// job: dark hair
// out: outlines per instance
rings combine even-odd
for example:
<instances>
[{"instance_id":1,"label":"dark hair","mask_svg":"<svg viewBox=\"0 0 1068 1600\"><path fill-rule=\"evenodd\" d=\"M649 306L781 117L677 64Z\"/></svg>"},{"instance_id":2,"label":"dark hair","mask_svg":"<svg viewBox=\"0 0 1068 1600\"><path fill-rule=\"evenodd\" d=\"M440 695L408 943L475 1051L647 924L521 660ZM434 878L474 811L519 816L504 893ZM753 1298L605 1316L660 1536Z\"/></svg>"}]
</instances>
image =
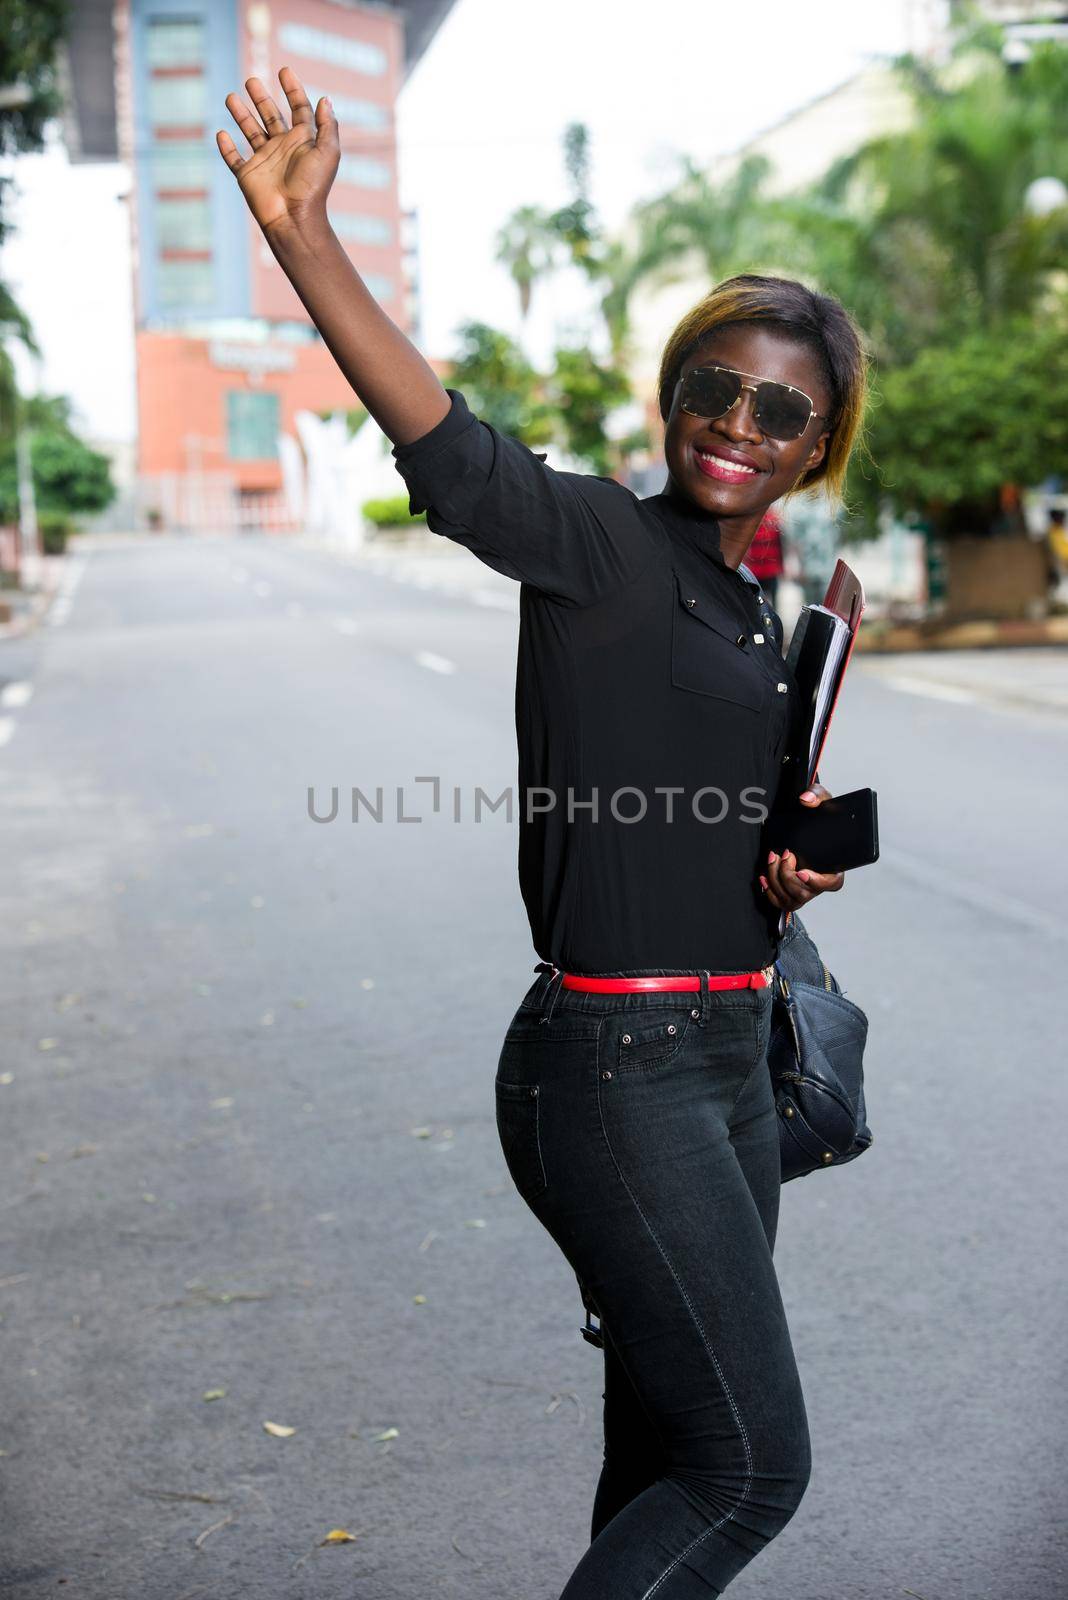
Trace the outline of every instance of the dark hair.
<instances>
[{"instance_id":1,"label":"dark hair","mask_svg":"<svg viewBox=\"0 0 1068 1600\"><path fill-rule=\"evenodd\" d=\"M768 324L809 347L818 358L831 403L830 437L824 458L817 466L801 474L789 495L821 482L831 500L841 502L847 466L853 447L860 440L867 398L869 359L858 327L839 301L792 279L742 273L719 284L682 318L664 346L659 373L658 400L661 417L667 421L681 368L690 355L724 326L743 324Z\"/></svg>"}]
</instances>

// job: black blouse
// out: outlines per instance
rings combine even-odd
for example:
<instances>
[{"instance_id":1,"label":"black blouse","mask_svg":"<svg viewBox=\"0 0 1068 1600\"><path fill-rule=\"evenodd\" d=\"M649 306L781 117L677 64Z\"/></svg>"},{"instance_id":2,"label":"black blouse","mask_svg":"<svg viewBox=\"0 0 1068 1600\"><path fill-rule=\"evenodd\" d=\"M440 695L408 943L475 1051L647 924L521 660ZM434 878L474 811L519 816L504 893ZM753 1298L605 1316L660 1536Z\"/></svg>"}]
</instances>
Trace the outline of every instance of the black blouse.
<instances>
[{"instance_id":1,"label":"black blouse","mask_svg":"<svg viewBox=\"0 0 1068 1600\"><path fill-rule=\"evenodd\" d=\"M765 967L777 954L778 913L759 891L761 821L774 800L798 692L782 656L782 624L753 578L729 567L721 555L718 522L689 501L667 491L642 499L611 479L554 470L526 446L474 417L461 393L450 388L451 410L426 436L392 450L415 512L426 510L429 528L465 546L490 567L521 582L516 701L520 883L537 955L568 971L591 974L657 968L734 972Z\"/></svg>"}]
</instances>

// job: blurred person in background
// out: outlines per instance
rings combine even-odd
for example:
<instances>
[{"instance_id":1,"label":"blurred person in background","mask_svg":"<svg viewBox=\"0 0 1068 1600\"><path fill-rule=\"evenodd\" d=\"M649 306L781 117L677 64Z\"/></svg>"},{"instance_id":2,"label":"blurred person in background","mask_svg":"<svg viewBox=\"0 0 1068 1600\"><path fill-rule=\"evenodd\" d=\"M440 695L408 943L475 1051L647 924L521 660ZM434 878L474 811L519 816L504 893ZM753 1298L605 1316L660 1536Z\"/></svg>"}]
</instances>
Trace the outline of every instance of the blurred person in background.
<instances>
[{"instance_id":1,"label":"blurred person in background","mask_svg":"<svg viewBox=\"0 0 1068 1600\"><path fill-rule=\"evenodd\" d=\"M1068 578L1068 518L1064 506L1055 506L1050 508L1048 515L1047 536L1047 550L1052 598L1059 598L1059 591Z\"/></svg>"},{"instance_id":2,"label":"blurred person in background","mask_svg":"<svg viewBox=\"0 0 1068 1600\"><path fill-rule=\"evenodd\" d=\"M760 580L763 591L771 606L775 606L779 580L784 570L782 527L778 514L773 508L769 508L759 526L745 558L745 563L754 576Z\"/></svg>"},{"instance_id":3,"label":"blurred person in background","mask_svg":"<svg viewBox=\"0 0 1068 1600\"><path fill-rule=\"evenodd\" d=\"M312 107L292 69L280 71L292 127L257 77L225 102L249 146L244 156L224 131L217 144L261 230L359 399L389 438L414 511L426 508L429 525L521 584L516 723L519 746L520 883L540 963L504 1037L495 1080L497 1128L514 1187L575 1271L585 1304L598 1312L604 1353L604 1459L593 1502L589 1543L560 1600L689 1600L718 1594L791 1520L810 1480L811 1454L805 1403L772 1257L781 1185L778 1121L767 1055L779 917L843 886L844 874L802 871L791 850L761 860L758 795L773 805L785 747L799 711L797 688L782 658L782 626L760 580L740 569L773 502L816 483L839 495L866 401L866 361L856 327L840 303L789 279L741 275L715 287L673 330L662 355L659 389L669 483L643 500L612 479L555 470L527 447L474 416L376 302L331 229L326 204L341 153L338 126L327 98ZM491 999L492 953L479 950L458 1000L458 1019ZM614 812L617 796L638 793L653 815ZM717 818L696 807L711 792L728 803ZM815 784L803 801L819 806L829 792ZM590 813L590 787L613 817ZM663 795L693 797L665 811Z\"/></svg>"}]
</instances>

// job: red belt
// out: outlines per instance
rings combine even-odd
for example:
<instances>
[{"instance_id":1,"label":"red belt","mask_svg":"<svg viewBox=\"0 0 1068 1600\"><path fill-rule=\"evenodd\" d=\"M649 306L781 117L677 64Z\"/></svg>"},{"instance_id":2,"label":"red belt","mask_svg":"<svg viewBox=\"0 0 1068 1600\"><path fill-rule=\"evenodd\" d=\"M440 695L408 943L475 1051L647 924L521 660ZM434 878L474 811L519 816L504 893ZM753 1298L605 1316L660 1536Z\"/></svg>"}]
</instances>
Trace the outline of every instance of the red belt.
<instances>
[{"instance_id":1,"label":"red belt","mask_svg":"<svg viewBox=\"0 0 1068 1600\"><path fill-rule=\"evenodd\" d=\"M563 973L561 987L593 993L622 993L652 991L698 991L704 987L704 975L686 974L621 978L592 977ZM774 966L750 972L708 975L707 986L709 990L757 989L769 986L773 980Z\"/></svg>"}]
</instances>

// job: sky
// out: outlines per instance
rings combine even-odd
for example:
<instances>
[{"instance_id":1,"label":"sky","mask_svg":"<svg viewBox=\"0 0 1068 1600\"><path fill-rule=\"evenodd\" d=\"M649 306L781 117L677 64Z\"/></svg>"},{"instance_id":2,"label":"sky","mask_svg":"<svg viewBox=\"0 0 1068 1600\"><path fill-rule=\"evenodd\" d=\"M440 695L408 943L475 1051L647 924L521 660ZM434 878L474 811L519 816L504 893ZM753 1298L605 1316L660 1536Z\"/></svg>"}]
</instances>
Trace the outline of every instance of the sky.
<instances>
[{"instance_id":1,"label":"sky","mask_svg":"<svg viewBox=\"0 0 1068 1600\"><path fill-rule=\"evenodd\" d=\"M707 164L849 76L874 56L896 53L909 43L907 18L919 1L764 0L756 7L674 0L543 0L524 6L499 0L459 0L401 93L397 111L401 202L418 213L423 348L430 356L445 357L455 349L457 324L476 317L518 335L522 329L516 292L506 269L495 262L495 234L510 213L523 204L554 206L568 198L561 137L568 122L583 121L590 129L593 158L591 198L609 226L619 225L632 203L666 186L682 151ZM11 209L14 232L0 254L0 270L34 325L43 356L39 364L21 363L24 386L70 395L85 432L101 441L133 438L135 413L126 173L116 164L70 165L60 144L9 163L17 193ZM523 343L536 361L581 312L581 287L552 292L537 296Z\"/></svg>"}]
</instances>

